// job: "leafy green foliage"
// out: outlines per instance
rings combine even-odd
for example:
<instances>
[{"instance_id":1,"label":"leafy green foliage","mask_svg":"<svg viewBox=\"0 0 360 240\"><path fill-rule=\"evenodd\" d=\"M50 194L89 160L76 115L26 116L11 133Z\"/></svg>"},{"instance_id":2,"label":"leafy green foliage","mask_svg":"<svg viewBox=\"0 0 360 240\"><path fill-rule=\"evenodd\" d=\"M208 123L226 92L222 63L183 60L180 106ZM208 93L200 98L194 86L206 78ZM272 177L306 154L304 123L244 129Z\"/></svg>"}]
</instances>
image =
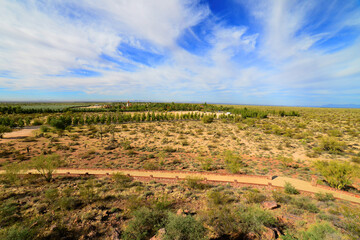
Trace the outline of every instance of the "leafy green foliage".
<instances>
[{"instance_id":1,"label":"leafy green foliage","mask_svg":"<svg viewBox=\"0 0 360 240\"><path fill-rule=\"evenodd\" d=\"M3 138L3 134L7 132L11 132L12 130L10 127L2 125L0 125L0 139Z\"/></svg>"},{"instance_id":2,"label":"leafy green foliage","mask_svg":"<svg viewBox=\"0 0 360 240\"><path fill-rule=\"evenodd\" d=\"M202 184L203 179L199 177L187 176L185 179L185 185L190 188L195 189L203 189L207 188L207 185L203 183Z\"/></svg>"},{"instance_id":3,"label":"leafy green foliage","mask_svg":"<svg viewBox=\"0 0 360 240\"><path fill-rule=\"evenodd\" d=\"M231 173L239 173L244 164L243 165L242 158L239 154L234 153L233 151L228 150L224 152L224 156L225 166L227 170Z\"/></svg>"},{"instance_id":4,"label":"leafy green foliage","mask_svg":"<svg viewBox=\"0 0 360 240\"><path fill-rule=\"evenodd\" d=\"M166 240L198 240L205 239L205 233L206 231L202 224L196 220L196 219L191 216L181 216L170 213L167 222L165 226L165 234L163 239Z\"/></svg>"},{"instance_id":5,"label":"leafy green foliage","mask_svg":"<svg viewBox=\"0 0 360 240\"><path fill-rule=\"evenodd\" d=\"M358 170L356 167L347 162L342 162L334 160L330 160L332 161L318 161L314 164L316 168L325 179L328 184L332 187L339 189L343 189L347 186L351 185L356 174Z\"/></svg>"},{"instance_id":6,"label":"leafy green foliage","mask_svg":"<svg viewBox=\"0 0 360 240\"><path fill-rule=\"evenodd\" d=\"M62 162L59 155L53 154L51 155L40 155L32 159L31 162L30 166L34 168L38 171L40 175L44 177L46 181L50 182L52 179L52 175L56 168L60 167L62 163Z\"/></svg>"},{"instance_id":7,"label":"leafy green foliage","mask_svg":"<svg viewBox=\"0 0 360 240\"><path fill-rule=\"evenodd\" d=\"M147 239L155 235L158 230L164 226L166 219L166 214L162 211L153 210L145 207L143 207L133 212L133 217L128 224L124 231L123 236L122 234L123 239L128 240L138 240Z\"/></svg>"},{"instance_id":8,"label":"leafy green foliage","mask_svg":"<svg viewBox=\"0 0 360 240\"><path fill-rule=\"evenodd\" d=\"M287 182L285 182L285 184L284 189L285 193L290 194L295 194L293 195L299 194L299 192L291 183Z\"/></svg>"},{"instance_id":9,"label":"leafy green foliage","mask_svg":"<svg viewBox=\"0 0 360 240\"><path fill-rule=\"evenodd\" d=\"M341 236L329 223L325 222L323 223L318 223L313 225L306 231L300 233L301 239L306 240L313 240L317 239L321 240L332 239L341 239Z\"/></svg>"}]
</instances>

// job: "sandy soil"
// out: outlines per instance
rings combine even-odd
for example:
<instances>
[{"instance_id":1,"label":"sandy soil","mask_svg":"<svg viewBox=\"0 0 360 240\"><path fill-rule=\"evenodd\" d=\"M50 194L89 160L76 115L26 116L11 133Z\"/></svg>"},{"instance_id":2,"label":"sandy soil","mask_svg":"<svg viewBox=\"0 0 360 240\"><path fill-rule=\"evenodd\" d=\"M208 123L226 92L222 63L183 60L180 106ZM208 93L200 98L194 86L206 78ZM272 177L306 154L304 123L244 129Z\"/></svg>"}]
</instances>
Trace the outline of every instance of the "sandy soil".
<instances>
[{"instance_id":1,"label":"sandy soil","mask_svg":"<svg viewBox=\"0 0 360 240\"><path fill-rule=\"evenodd\" d=\"M18 130L12 131L14 132L6 133L4 134L3 139L0 139L0 143L8 142L13 140L25 138L31 136L33 136L33 132L40 128L37 126L33 126L35 127L29 127Z\"/></svg>"}]
</instances>

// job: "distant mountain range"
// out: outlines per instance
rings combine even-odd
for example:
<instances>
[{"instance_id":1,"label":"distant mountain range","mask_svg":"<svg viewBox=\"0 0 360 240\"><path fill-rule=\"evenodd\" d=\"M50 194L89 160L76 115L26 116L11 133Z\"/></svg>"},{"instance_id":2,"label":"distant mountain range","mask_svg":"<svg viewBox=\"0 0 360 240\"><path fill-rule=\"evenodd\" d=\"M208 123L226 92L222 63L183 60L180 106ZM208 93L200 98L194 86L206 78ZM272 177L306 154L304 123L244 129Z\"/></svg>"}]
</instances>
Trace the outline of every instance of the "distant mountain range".
<instances>
[{"instance_id":1,"label":"distant mountain range","mask_svg":"<svg viewBox=\"0 0 360 240\"><path fill-rule=\"evenodd\" d=\"M322 108L360 108L360 104L328 104L326 105L319 106Z\"/></svg>"}]
</instances>

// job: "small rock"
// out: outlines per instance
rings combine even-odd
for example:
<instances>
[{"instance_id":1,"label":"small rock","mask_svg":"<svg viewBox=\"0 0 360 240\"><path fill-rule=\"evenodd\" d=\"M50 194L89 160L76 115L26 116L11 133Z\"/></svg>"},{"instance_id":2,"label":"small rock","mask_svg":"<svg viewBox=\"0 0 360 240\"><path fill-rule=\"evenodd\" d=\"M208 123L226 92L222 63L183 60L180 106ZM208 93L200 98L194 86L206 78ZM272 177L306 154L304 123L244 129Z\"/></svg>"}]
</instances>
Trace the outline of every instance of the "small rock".
<instances>
[{"instance_id":1,"label":"small rock","mask_svg":"<svg viewBox=\"0 0 360 240\"><path fill-rule=\"evenodd\" d=\"M162 240L164 238L165 232L165 228L162 228L158 230L157 234L150 239L151 240Z\"/></svg>"},{"instance_id":2,"label":"small rock","mask_svg":"<svg viewBox=\"0 0 360 240\"><path fill-rule=\"evenodd\" d=\"M274 201L265 201L267 202L263 202L263 204L262 204L265 209L271 210L277 208L279 205Z\"/></svg>"},{"instance_id":3,"label":"small rock","mask_svg":"<svg viewBox=\"0 0 360 240\"><path fill-rule=\"evenodd\" d=\"M262 235L261 239L267 240L271 240L276 239L276 238L275 234L273 230L269 228L265 228L265 229Z\"/></svg>"}]
</instances>

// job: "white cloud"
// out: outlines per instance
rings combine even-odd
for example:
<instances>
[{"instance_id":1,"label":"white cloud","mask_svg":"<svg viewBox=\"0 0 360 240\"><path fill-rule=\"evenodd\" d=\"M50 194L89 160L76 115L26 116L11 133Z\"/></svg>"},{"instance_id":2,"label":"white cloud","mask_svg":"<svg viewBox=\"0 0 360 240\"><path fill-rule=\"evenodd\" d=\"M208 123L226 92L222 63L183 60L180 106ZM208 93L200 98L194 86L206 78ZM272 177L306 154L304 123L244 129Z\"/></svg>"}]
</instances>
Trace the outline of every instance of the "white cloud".
<instances>
[{"instance_id":1,"label":"white cloud","mask_svg":"<svg viewBox=\"0 0 360 240\"><path fill-rule=\"evenodd\" d=\"M160 92L165 95L176 94L197 95L205 91L232 95L262 97L280 93L284 95L299 94L310 92L327 93L332 92L330 88L347 89L342 83L360 88L357 80L360 74L360 57L354 53L360 52L359 38L339 49L337 45L320 48L315 46L335 36L345 28L360 28L360 10L351 8L353 1L342 4L337 1L330 2L283 0L269 1L265 0L249 1L239 0L253 15L260 30L256 33L250 31L253 26L229 26L218 20L212 21L209 7L190 0L102 0L80 0L76 1L66 0L40 1L32 0L21 2L8 0L1 4L0 15L4 18L0 23L0 71L9 71L12 78L0 77L0 86L12 89L64 89L74 91L82 91L93 94L141 94L151 96L151 91ZM162 55L165 61L150 66L135 61L126 55L124 49L118 49L122 42L139 49ZM178 40L186 30L198 41L207 41L209 47L202 54L196 55L178 46ZM66 76L73 69L86 69L99 72L102 76L86 77ZM201 38L190 28L206 19L207 34L206 38ZM104 53L119 62L135 66L131 71L121 70L116 62L107 61L100 58Z\"/></svg>"}]
</instances>

